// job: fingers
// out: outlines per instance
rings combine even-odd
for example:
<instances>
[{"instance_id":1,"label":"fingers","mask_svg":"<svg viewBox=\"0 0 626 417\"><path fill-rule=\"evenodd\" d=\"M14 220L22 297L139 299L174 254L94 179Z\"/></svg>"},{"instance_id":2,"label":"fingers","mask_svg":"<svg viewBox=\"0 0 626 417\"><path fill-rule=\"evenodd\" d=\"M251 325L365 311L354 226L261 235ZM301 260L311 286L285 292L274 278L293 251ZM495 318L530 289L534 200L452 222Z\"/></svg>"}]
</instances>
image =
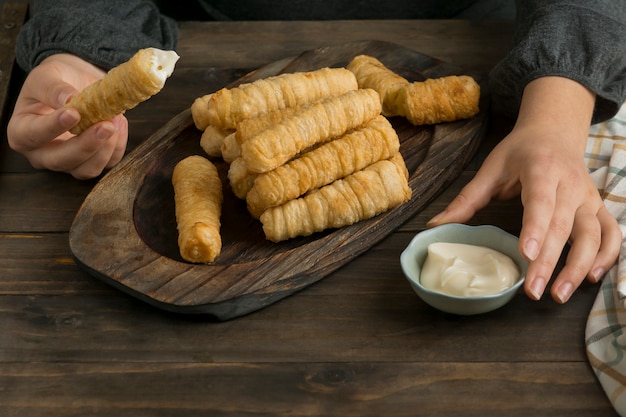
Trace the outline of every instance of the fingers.
<instances>
[{"instance_id":1,"label":"fingers","mask_svg":"<svg viewBox=\"0 0 626 417\"><path fill-rule=\"evenodd\" d=\"M21 153L29 152L42 146L50 142L54 139L62 135L79 122L80 116L77 110L69 108L62 108L45 115L27 114L13 117L7 129L8 140L11 148Z\"/></svg>"},{"instance_id":2,"label":"fingers","mask_svg":"<svg viewBox=\"0 0 626 417\"><path fill-rule=\"evenodd\" d=\"M478 172L474 179L471 180L449 204L444 211L438 214L427 222L427 227L433 227L441 224L450 223L462 223L471 219L477 211L486 206L490 201L494 193L495 183L491 178L497 178L497 176L492 175L485 170Z\"/></svg>"},{"instance_id":3,"label":"fingers","mask_svg":"<svg viewBox=\"0 0 626 417\"><path fill-rule=\"evenodd\" d=\"M623 237L618 223L614 216L607 210L605 206L602 206L597 215L601 228L602 238L599 250L589 276L590 281L597 282L602 279L607 272L615 263L619 255L620 250Z\"/></svg>"},{"instance_id":4,"label":"fingers","mask_svg":"<svg viewBox=\"0 0 626 417\"><path fill-rule=\"evenodd\" d=\"M574 222L574 215L571 211L571 206L566 203L555 204L555 197L550 197L539 201L533 200L526 205L531 208L529 213L525 206L522 224L522 230L520 234L520 252L531 261L526 277L525 288L527 295L531 298L536 300L540 299L547 285L558 262L562 252L570 236ZM563 287L563 291L569 290Z\"/></svg>"},{"instance_id":5,"label":"fingers","mask_svg":"<svg viewBox=\"0 0 626 417\"><path fill-rule=\"evenodd\" d=\"M564 265L555 278L550 290L550 294L554 300L562 304L568 301L574 292L586 278L593 282L597 282L615 262L619 253L622 236L617 223L601 202L598 211L594 211L590 205L581 207L576 211L572 224L570 238L571 245ZM567 235L565 224L569 220L564 220L561 227L555 227L553 221L540 253L535 261L530 264L525 285L526 293L532 298L536 300L540 299L559 259L562 249L566 243L562 238ZM555 216L559 216L558 211Z\"/></svg>"},{"instance_id":6,"label":"fingers","mask_svg":"<svg viewBox=\"0 0 626 417\"><path fill-rule=\"evenodd\" d=\"M124 155L126 150L128 137L128 121L124 116L119 116L113 120L113 121L116 126L116 128L118 135L115 141L115 145L112 153L108 161L105 166L105 168L111 168L120 162Z\"/></svg>"},{"instance_id":7,"label":"fingers","mask_svg":"<svg viewBox=\"0 0 626 417\"><path fill-rule=\"evenodd\" d=\"M521 200L524 207L519 243L519 251L525 258L531 261L535 260L539 254L544 242L544 238L547 234L553 220L555 210L558 184L549 176L528 181L526 187L522 189L521 196ZM569 235L569 228L564 237L560 236L565 242ZM561 227L555 227L561 230L566 229L570 226L566 224Z\"/></svg>"},{"instance_id":8,"label":"fingers","mask_svg":"<svg viewBox=\"0 0 626 417\"><path fill-rule=\"evenodd\" d=\"M67 54L56 54L45 59L26 77L7 127L7 136L10 147L25 156L34 168L67 172L80 179L92 178L119 162L125 153L128 133L127 120L121 115L108 122L98 123L76 137L68 131L80 121L80 114L76 109L64 107L68 101L80 91L104 75L104 71L81 59Z\"/></svg>"},{"instance_id":9,"label":"fingers","mask_svg":"<svg viewBox=\"0 0 626 417\"><path fill-rule=\"evenodd\" d=\"M524 288L529 297L536 300L540 299L552 277L566 245L570 242L570 250L564 266L555 278L550 290L552 298L560 303L565 303L586 278L593 282L599 280L614 264L619 253L622 236L617 222L606 209L594 186L589 180L584 166L578 170L568 170L566 177L557 167L543 164L543 169L529 168L522 172L519 182L525 185L520 191L524 210L519 247L520 253L530 261ZM498 164L484 165L472 181L468 183L444 211L429 221L427 227L452 222L466 222L480 209L487 205L492 198L508 196L515 191L515 187L499 169Z\"/></svg>"},{"instance_id":10,"label":"fingers","mask_svg":"<svg viewBox=\"0 0 626 417\"><path fill-rule=\"evenodd\" d=\"M95 177L101 174L105 168L109 168L118 163L124 155L127 141L127 121L123 116L118 116L110 122L102 122L92 126L80 135L64 140L55 140L44 146L34 150L29 155L29 159L34 167L49 169L53 171L67 172L78 179L86 179Z\"/></svg>"},{"instance_id":11,"label":"fingers","mask_svg":"<svg viewBox=\"0 0 626 417\"><path fill-rule=\"evenodd\" d=\"M63 108L67 101L78 92L73 86L65 82L52 70L44 70L38 67L28 76L23 86L17 101L13 115L7 127L7 135L10 146L15 150L21 153L29 152L49 142L66 132L80 120L80 114L75 109Z\"/></svg>"},{"instance_id":12,"label":"fingers","mask_svg":"<svg viewBox=\"0 0 626 417\"><path fill-rule=\"evenodd\" d=\"M55 78L49 79L45 76L35 78L32 87L36 91L42 91L43 95L37 98L42 102L52 108L57 109L63 107L69 102L71 98L78 94L78 91L70 84Z\"/></svg>"}]
</instances>

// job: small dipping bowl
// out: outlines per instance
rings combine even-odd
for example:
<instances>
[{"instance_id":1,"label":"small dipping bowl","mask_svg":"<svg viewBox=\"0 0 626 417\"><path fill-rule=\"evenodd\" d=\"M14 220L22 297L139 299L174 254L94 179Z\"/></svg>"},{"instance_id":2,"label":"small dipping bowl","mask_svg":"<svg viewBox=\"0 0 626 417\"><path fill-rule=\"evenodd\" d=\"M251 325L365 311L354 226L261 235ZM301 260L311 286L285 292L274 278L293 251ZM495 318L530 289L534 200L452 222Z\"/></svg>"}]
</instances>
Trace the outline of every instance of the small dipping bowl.
<instances>
[{"instance_id":1,"label":"small dipping bowl","mask_svg":"<svg viewBox=\"0 0 626 417\"><path fill-rule=\"evenodd\" d=\"M522 257L518 250L518 238L494 226L471 226L460 224L446 224L418 233L402 253L400 258L402 269L412 288L422 300L431 306L445 312L460 315L472 315L484 313L500 308L512 299L524 282L528 266L528 261ZM428 254L428 245L436 242L460 243L487 247L498 251L510 257L520 269L520 279L513 285L500 293L480 296L455 296L442 293L425 288L420 282L420 275L422 266Z\"/></svg>"}]
</instances>

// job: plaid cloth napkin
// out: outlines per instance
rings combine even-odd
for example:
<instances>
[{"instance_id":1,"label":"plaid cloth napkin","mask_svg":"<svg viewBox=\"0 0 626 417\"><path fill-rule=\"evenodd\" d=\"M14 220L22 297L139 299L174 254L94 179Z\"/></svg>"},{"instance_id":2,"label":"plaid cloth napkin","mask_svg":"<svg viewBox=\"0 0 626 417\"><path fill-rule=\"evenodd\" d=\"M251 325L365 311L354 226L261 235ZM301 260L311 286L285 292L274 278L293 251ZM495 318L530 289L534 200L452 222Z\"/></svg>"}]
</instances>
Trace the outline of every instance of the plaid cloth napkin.
<instances>
[{"instance_id":1,"label":"plaid cloth napkin","mask_svg":"<svg viewBox=\"0 0 626 417\"><path fill-rule=\"evenodd\" d=\"M613 119L591 126L586 151L586 160L590 173L602 195L607 208L618 221L624 238L617 264L605 276L587 321L585 341L588 359L597 377L614 407L620 416L626 417L626 200L626 102Z\"/></svg>"}]
</instances>

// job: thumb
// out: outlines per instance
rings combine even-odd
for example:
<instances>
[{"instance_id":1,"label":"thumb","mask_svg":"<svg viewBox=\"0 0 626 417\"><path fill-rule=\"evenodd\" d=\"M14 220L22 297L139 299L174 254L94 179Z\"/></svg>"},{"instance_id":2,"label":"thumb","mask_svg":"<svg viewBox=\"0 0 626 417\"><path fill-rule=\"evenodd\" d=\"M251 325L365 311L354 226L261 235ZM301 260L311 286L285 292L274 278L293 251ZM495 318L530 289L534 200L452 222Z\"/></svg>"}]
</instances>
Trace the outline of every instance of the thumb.
<instances>
[{"instance_id":1,"label":"thumb","mask_svg":"<svg viewBox=\"0 0 626 417\"><path fill-rule=\"evenodd\" d=\"M427 222L427 227L432 227L447 223L463 223L471 219L475 213L486 206L491 200L493 193L493 184L489 181L483 181L478 174L473 180L468 183L443 211L435 216Z\"/></svg>"},{"instance_id":2,"label":"thumb","mask_svg":"<svg viewBox=\"0 0 626 417\"><path fill-rule=\"evenodd\" d=\"M53 109L57 109L62 107L73 97L80 92L70 83L66 81L58 71L42 64L41 66L37 67L30 73L25 82L23 88L23 92L26 97L30 97Z\"/></svg>"},{"instance_id":3,"label":"thumb","mask_svg":"<svg viewBox=\"0 0 626 417\"><path fill-rule=\"evenodd\" d=\"M57 82L49 87L48 92L46 99L48 105L53 108L56 109L60 108L64 106L74 97L80 93L73 86L67 83L63 82Z\"/></svg>"}]
</instances>

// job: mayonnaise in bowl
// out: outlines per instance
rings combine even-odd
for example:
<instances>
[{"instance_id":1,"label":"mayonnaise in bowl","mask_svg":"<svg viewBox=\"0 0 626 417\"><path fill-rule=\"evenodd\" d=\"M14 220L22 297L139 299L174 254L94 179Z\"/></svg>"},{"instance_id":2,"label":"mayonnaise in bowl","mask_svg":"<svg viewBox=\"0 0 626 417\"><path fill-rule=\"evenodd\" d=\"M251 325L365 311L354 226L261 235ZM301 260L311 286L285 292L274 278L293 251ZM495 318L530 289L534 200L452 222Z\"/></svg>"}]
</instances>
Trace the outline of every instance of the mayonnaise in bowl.
<instances>
[{"instance_id":1,"label":"mayonnaise in bowl","mask_svg":"<svg viewBox=\"0 0 626 417\"><path fill-rule=\"evenodd\" d=\"M476 296L497 294L514 285L520 279L520 270L511 258L498 251L487 247L462 243L436 242L429 245L426 259L422 267L420 278L421 284L428 289L456 296Z\"/></svg>"},{"instance_id":2,"label":"mayonnaise in bowl","mask_svg":"<svg viewBox=\"0 0 626 417\"><path fill-rule=\"evenodd\" d=\"M403 272L416 294L425 302L431 306L448 313L467 315L486 313L501 307L513 299L524 282L528 263L518 250L519 241L517 237L497 227L488 225L474 226L459 224L446 224L422 231L415 236L401 254L400 259ZM460 252L446 244L467 244L481 249L466 248ZM488 250L482 248L490 249L501 254L504 258ZM431 244L429 264L435 265L426 265ZM436 288L445 286L445 292ZM442 242L448 243L443 245L435 245ZM489 278L497 275L497 279Z\"/></svg>"}]
</instances>

